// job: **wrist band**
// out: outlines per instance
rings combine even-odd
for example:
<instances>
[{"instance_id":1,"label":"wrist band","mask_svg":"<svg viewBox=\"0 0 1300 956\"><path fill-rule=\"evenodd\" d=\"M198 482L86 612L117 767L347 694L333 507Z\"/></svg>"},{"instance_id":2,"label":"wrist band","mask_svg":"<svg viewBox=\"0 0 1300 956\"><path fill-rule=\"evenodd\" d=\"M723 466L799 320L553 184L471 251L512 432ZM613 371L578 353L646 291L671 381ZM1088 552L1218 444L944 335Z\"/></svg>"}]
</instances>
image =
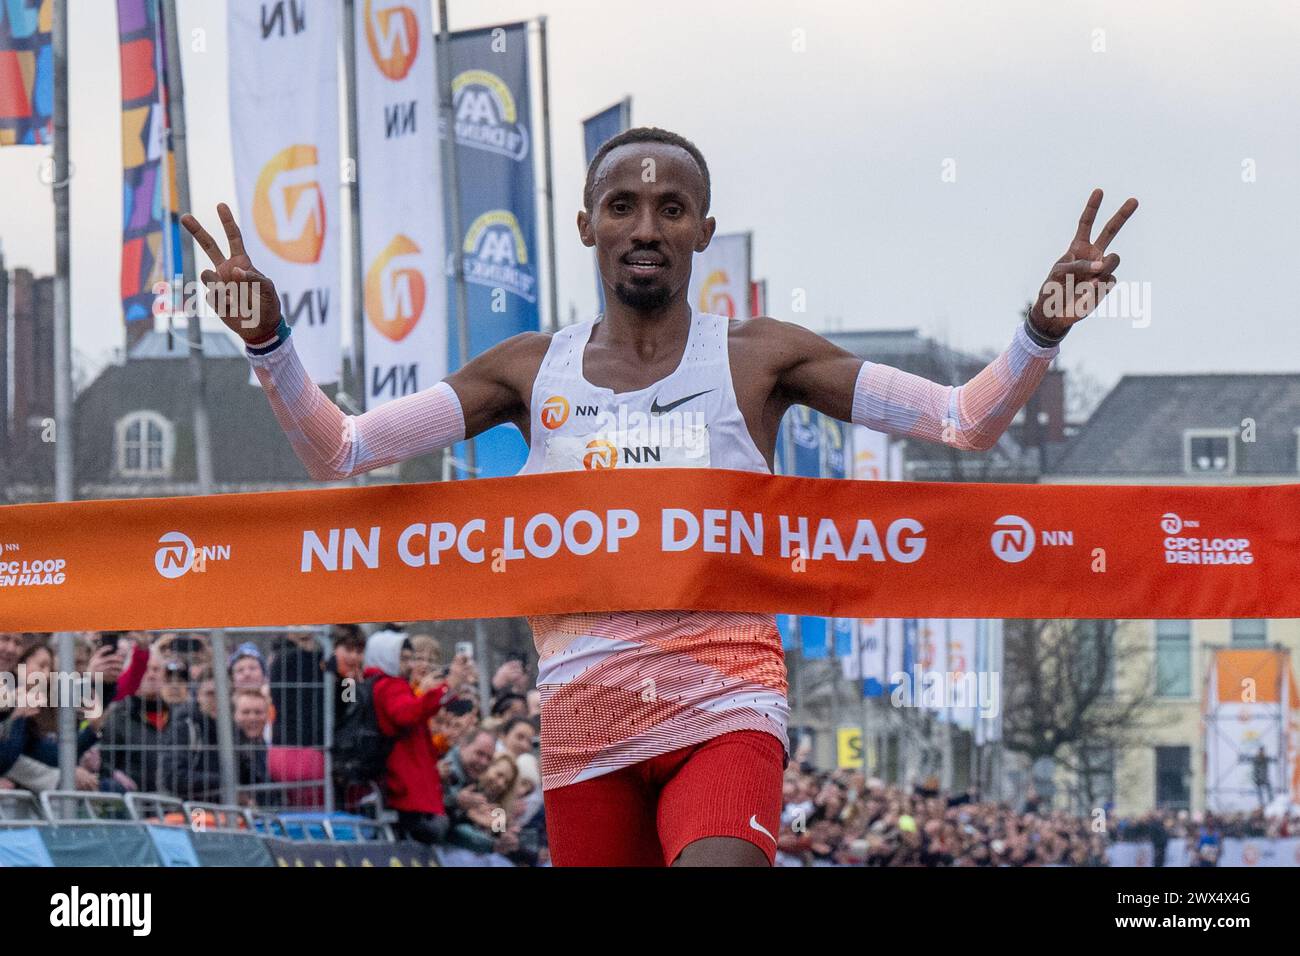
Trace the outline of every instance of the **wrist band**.
<instances>
[{"instance_id":1,"label":"wrist band","mask_svg":"<svg viewBox=\"0 0 1300 956\"><path fill-rule=\"evenodd\" d=\"M274 350L286 340L291 333L291 328L286 319L282 316L275 330L275 339L263 345L255 347L246 343L247 351L254 355L262 355Z\"/></svg>"},{"instance_id":2,"label":"wrist band","mask_svg":"<svg viewBox=\"0 0 1300 956\"><path fill-rule=\"evenodd\" d=\"M1058 337L1050 336L1042 332L1035 327L1029 317L1027 316L1024 321L1026 333L1034 344L1044 348L1050 348L1060 344L1069 330Z\"/></svg>"}]
</instances>

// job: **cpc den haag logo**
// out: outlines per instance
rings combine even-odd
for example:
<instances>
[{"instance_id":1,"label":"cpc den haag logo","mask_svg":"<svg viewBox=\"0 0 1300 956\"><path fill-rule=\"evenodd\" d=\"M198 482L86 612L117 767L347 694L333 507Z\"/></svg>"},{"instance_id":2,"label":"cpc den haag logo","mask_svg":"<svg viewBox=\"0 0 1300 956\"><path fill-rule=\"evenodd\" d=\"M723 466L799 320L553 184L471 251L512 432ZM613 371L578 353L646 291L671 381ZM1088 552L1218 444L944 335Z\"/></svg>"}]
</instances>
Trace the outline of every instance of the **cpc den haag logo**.
<instances>
[{"instance_id":1,"label":"cpc den haag logo","mask_svg":"<svg viewBox=\"0 0 1300 956\"><path fill-rule=\"evenodd\" d=\"M455 119L456 142L460 145L484 150L502 155L516 161L522 161L528 154L530 140L527 128L519 122L516 102L507 84L498 75L482 69L470 69L457 75L452 82L453 107Z\"/></svg>"},{"instance_id":2,"label":"cpc den haag logo","mask_svg":"<svg viewBox=\"0 0 1300 956\"><path fill-rule=\"evenodd\" d=\"M462 247L465 281L493 289L503 289L531 303L536 302L536 278L522 231L514 214L508 210L494 208L479 215L468 228ZM448 277L454 276L455 256L449 252L446 267Z\"/></svg>"},{"instance_id":3,"label":"cpc den haag logo","mask_svg":"<svg viewBox=\"0 0 1300 956\"><path fill-rule=\"evenodd\" d=\"M585 470L602 470L616 467L618 462L618 450L614 444L604 439L595 439L587 443L583 459L583 465Z\"/></svg>"},{"instance_id":4,"label":"cpc den haag logo","mask_svg":"<svg viewBox=\"0 0 1300 956\"><path fill-rule=\"evenodd\" d=\"M253 200L253 217L256 230L263 243L276 255L289 262L307 264L319 261L326 235L325 204L320 182L317 147L309 144L295 144L282 150L263 166L255 185Z\"/></svg>"},{"instance_id":5,"label":"cpc den haag logo","mask_svg":"<svg viewBox=\"0 0 1300 956\"><path fill-rule=\"evenodd\" d=\"M414 10L409 4L395 0L366 0L364 11L367 44L376 66L389 80L400 81L408 74L417 56L419 41L419 20Z\"/></svg>"},{"instance_id":6,"label":"cpc den haag logo","mask_svg":"<svg viewBox=\"0 0 1300 956\"><path fill-rule=\"evenodd\" d=\"M731 283L726 270L718 269L710 273L701 285L699 299L699 308L700 312L722 315L732 319L736 317L735 301L730 291Z\"/></svg>"},{"instance_id":7,"label":"cpc den haag logo","mask_svg":"<svg viewBox=\"0 0 1300 956\"><path fill-rule=\"evenodd\" d=\"M422 314L426 297L426 282L420 267L420 248L404 234L397 234L367 269L364 290L364 306L367 319L378 332L393 341L400 341L416 326Z\"/></svg>"},{"instance_id":8,"label":"cpc den haag logo","mask_svg":"<svg viewBox=\"0 0 1300 956\"><path fill-rule=\"evenodd\" d=\"M543 402L540 414L542 425L549 430L553 430L563 425L569 416L570 406L566 398L557 395L549 397Z\"/></svg>"}]
</instances>

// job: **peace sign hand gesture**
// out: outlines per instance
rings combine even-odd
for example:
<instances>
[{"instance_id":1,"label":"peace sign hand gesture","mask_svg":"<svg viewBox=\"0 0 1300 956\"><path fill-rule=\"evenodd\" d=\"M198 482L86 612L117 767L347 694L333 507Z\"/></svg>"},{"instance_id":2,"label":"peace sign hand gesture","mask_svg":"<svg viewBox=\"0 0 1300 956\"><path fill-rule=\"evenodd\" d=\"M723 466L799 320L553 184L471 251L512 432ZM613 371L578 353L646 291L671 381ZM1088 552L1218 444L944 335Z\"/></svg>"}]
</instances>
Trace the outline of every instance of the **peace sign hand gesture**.
<instances>
[{"instance_id":1,"label":"peace sign hand gesture","mask_svg":"<svg viewBox=\"0 0 1300 956\"><path fill-rule=\"evenodd\" d=\"M1081 216L1076 233L1066 251L1054 265L1041 289L1030 313L1030 321L1037 330L1051 337L1062 337L1071 327L1095 310L1115 283L1114 272L1121 258L1115 253L1106 254L1106 249L1139 205L1135 198L1129 198L1109 220L1095 241L1090 238L1095 218L1101 204L1103 193L1100 188L1094 189Z\"/></svg>"},{"instance_id":2,"label":"peace sign hand gesture","mask_svg":"<svg viewBox=\"0 0 1300 956\"><path fill-rule=\"evenodd\" d=\"M215 269L202 271L200 278L208 290L207 301L223 322L246 342L257 342L269 339L275 331L280 321L280 300L272 281L257 271L245 251L241 233L228 206L221 202L216 208L230 246L230 257L223 255L217 243L191 213L182 216L181 223L212 261Z\"/></svg>"}]
</instances>

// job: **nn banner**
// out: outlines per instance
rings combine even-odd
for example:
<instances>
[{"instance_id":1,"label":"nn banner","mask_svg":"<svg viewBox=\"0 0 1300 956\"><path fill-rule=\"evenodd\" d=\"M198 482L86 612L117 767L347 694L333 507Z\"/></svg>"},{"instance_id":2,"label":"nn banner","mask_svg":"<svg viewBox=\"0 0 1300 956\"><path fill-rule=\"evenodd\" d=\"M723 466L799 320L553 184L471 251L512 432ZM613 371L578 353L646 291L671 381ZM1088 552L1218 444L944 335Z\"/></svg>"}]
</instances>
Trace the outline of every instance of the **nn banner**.
<instances>
[{"instance_id":1,"label":"nn banner","mask_svg":"<svg viewBox=\"0 0 1300 956\"><path fill-rule=\"evenodd\" d=\"M259 270L274 278L284 317L293 327L296 347L311 378L322 385L340 380L341 334L346 308L341 295L339 181L338 4L270 4L255 0L228 0L230 115L236 190L247 252Z\"/></svg>"},{"instance_id":2,"label":"nn banner","mask_svg":"<svg viewBox=\"0 0 1300 956\"><path fill-rule=\"evenodd\" d=\"M446 375L447 307L443 269L444 253L442 183L438 152L435 55L428 3L356 0L356 100L365 322L366 404L367 410L434 385Z\"/></svg>"},{"instance_id":3,"label":"nn banner","mask_svg":"<svg viewBox=\"0 0 1300 956\"><path fill-rule=\"evenodd\" d=\"M1249 487L1092 486L923 483L809 479L724 470L654 468L625 471L569 472L484 480L180 498L24 504L0 508L0 629L24 631L149 629L443 619L622 610L709 609L842 617L965 618L1300 618L1300 485ZM921 662L947 652L932 627Z\"/></svg>"},{"instance_id":4,"label":"nn banner","mask_svg":"<svg viewBox=\"0 0 1300 956\"><path fill-rule=\"evenodd\" d=\"M747 316L751 303L751 258L752 234L747 232L714 236L707 249L695 254L688 292L688 300L692 309L697 312L725 315L729 318L743 318Z\"/></svg>"}]
</instances>

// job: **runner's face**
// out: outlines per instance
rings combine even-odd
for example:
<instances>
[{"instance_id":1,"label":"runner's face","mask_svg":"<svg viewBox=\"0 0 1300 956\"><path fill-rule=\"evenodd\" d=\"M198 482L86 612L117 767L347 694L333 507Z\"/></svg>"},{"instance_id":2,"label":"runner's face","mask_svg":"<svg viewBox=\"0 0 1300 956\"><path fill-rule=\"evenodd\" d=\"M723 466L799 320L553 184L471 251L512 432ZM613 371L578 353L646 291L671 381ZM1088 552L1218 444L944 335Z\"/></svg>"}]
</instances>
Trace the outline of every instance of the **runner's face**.
<instances>
[{"instance_id":1,"label":"runner's face","mask_svg":"<svg viewBox=\"0 0 1300 956\"><path fill-rule=\"evenodd\" d=\"M704 183L702 173L689 153L678 147L660 143L634 143L615 148L604 158L594 177L591 213L579 212L579 228L585 245L595 245L600 274L606 286L612 286L620 302L637 311L654 311L665 307L675 296L684 295L690 276L693 253L707 247L716 223L703 215Z\"/></svg>"}]
</instances>

